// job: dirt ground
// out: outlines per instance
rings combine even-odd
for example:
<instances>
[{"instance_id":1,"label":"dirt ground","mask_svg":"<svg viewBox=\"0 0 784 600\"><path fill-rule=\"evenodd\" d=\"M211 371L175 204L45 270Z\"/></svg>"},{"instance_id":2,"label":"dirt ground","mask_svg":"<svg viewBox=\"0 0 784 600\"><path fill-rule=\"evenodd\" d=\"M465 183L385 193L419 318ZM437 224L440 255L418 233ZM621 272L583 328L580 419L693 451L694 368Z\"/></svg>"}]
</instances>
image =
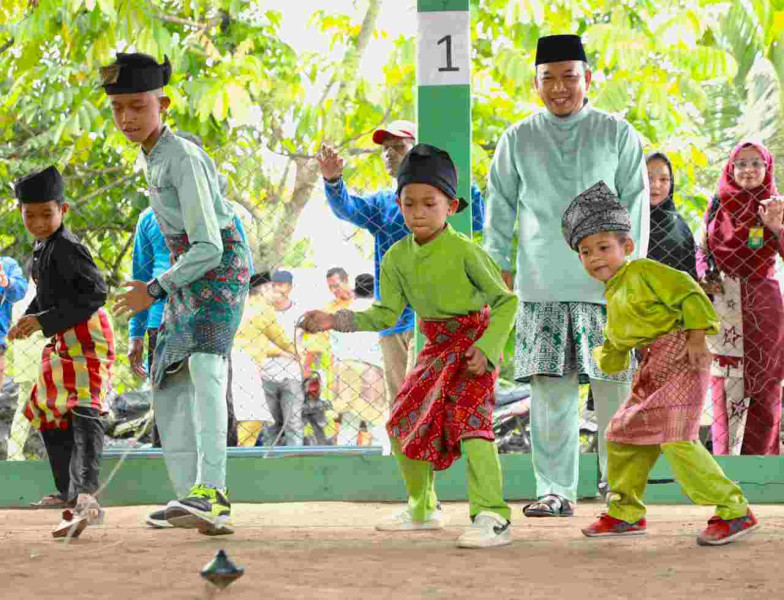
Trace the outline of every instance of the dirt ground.
<instances>
[{"instance_id":1,"label":"dirt ground","mask_svg":"<svg viewBox=\"0 0 784 600\"><path fill-rule=\"evenodd\" d=\"M397 504L321 503L234 505L237 534L213 539L189 530L150 530L142 522L149 507L108 508L106 525L89 529L67 545L50 537L50 530L60 518L56 511L0 510L0 599L9 600L58 597L121 600L191 600L215 598L228 600L323 599L493 598L498 600L653 599L767 600L784 597L784 577L780 571L784 554L784 505L760 505L753 507L763 525L757 532L731 545L714 548L697 547L694 537L711 514L710 508L687 506L650 506L647 536L627 539L589 540L579 532L603 509L597 502L582 502L572 519L526 519L520 514L521 503L514 503L513 545L489 550L460 550L454 543L468 519L466 503L444 503L445 530L405 534L377 533L372 526L381 517L401 509ZM245 569L245 575L224 591L217 594L198 574L220 548Z\"/></svg>"}]
</instances>

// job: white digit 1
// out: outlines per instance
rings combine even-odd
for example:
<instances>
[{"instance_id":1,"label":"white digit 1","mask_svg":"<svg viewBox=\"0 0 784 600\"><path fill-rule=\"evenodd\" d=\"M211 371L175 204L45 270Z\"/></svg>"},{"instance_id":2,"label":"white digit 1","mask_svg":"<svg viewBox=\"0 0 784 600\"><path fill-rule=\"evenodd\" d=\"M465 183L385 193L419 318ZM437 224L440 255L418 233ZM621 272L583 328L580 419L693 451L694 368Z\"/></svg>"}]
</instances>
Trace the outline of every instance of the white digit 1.
<instances>
[{"instance_id":1,"label":"white digit 1","mask_svg":"<svg viewBox=\"0 0 784 600\"><path fill-rule=\"evenodd\" d=\"M459 67L454 67L452 63L452 35L447 35L437 41L437 45L446 44L446 67L439 67L438 72L454 72L459 71Z\"/></svg>"}]
</instances>

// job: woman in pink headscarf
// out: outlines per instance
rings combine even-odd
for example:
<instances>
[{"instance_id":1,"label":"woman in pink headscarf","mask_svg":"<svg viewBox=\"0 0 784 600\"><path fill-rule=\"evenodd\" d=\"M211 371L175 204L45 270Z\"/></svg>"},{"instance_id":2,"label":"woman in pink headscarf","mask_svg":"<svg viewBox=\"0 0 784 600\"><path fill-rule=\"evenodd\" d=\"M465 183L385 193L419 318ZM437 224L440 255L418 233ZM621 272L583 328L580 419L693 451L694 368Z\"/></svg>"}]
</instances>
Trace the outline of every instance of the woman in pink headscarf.
<instances>
[{"instance_id":1,"label":"woman in pink headscarf","mask_svg":"<svg viewBox=\"0 0 784 600\"><path fill-rule=\"evenodd\" d=\"M720 178L717 196L713 198L706 213L702 244L697 253L697 270L705 291L713 296L714 305L722 321L721 332L708 341L712 353L713 449L715 454L779 454L782 401L782 379L784 375L784 311L780 287L775 277L776 255L784 256L784 198L779 197L774 181L773 156L762 144L746 141L734 148Z\"/></svg>"}]
</instances>

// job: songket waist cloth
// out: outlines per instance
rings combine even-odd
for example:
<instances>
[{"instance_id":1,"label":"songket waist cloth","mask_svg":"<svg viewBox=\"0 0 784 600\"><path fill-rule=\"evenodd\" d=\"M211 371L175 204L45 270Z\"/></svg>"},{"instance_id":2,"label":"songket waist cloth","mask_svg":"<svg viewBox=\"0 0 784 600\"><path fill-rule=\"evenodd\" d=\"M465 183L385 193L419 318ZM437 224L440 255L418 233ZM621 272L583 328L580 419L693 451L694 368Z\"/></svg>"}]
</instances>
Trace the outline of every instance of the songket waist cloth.
<instances>
[{"instance_id":1,"label":"songket waist cloth","mask_svg":"<svg viewBox=\"0 0 784 600\"><path fill-rule=\"evenodd\" d=\"M221 230L223 252L220 265L209 271L201 278L178 289L167 297L162 324L158 334L152 369L152 382L155 389L163 387L167 372L173 372L181 362L194 353L218 354L226 356L230 354L234 337L241 321L249 283L249 266L247 249L236 227L233 225ZM190 244L187 234L165 235L166 243L175 259L189 250Z\"/></svg>"},{"instance_id":2,"label":"songket waist cloth","mask_svg":"<svg viewBox=\"0 0 784 600\"><path fill-rule=\"evenodd\" d=\"M698 439L700 420L710 379L709 369L694 370L687 359L681 356L686 346L686 331L675 331L662 336L643 350L643 358L634 377L631 395L611 419L606 431L606 439L613 442L637 445L653 445L683 441L694 441Z\"/></svg>"},{"instance_id":3,"label":"songket waist cloth","mask_svg":"<svg viewBox=\"0 0 784 600\"><path fill-rule=\"evenodd\" d=\"M443 320L419 320L420 329L427 341L417 358L415 366L405 379L392 407L387 427L388 434L400 442L402 451L408 458L431 462L435 470L444 470L461 456L461 440L472 438L494 440L492 421L497 371L488 372L481 376L474 376L468 371L464 354L481 336L489 324L490 315L489 306L480 311Z\"/></svg>"},{"instance_id":4,"label":"songket waist cloth","mask_svg":"<svg viewBox=\"0 0 784 600\"><path fill-rule=\"evenodd\" d=\"M52 336L42 350L39 374L24 411L25 417L39 430L65 429L69 427L69 413L79 407L96 409L102 414L106 414L105 396L115 358L114 332L110 318L104 308L99 308L90 318Z\"/></svg>"}]
</instances>

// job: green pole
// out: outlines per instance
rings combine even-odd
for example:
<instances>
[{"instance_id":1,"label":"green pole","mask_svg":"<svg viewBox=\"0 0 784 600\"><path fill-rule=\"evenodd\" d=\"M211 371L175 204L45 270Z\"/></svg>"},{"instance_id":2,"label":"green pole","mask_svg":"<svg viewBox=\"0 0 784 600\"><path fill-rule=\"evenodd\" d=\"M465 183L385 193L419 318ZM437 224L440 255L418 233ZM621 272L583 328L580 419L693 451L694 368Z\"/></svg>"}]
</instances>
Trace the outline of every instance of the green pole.
<instances>
[{"instance_id":1,"label":"green pole","mask_svg":"<svg viewBox=\"0 0 784 600\"><path fill-rule=\"evenodd\" d=\"M458 231L471 238L472 220L470 201L471 173L470 25L469 0L418 0L418 50L417 79L418 102L417 107L418 141L439 147L449 152L458 170L458 195L469 202L469 207L450 218L449 222ZM422 348L423 339L417 327L416 338L417 353Z\"/></svg>"}]
</instances>

